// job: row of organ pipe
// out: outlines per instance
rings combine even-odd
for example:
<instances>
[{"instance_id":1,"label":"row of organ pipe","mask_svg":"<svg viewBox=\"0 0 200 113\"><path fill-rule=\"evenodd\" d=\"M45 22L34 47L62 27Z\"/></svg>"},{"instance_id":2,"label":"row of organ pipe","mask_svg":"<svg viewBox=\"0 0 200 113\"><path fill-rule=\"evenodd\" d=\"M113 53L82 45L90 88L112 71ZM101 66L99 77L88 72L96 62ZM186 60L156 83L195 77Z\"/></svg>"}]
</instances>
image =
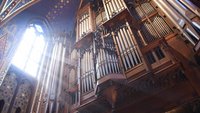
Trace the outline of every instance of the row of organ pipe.
<instances>
[{"instance_id":1,"label":"row of organ pipe","mask_svg":"<svg viewBox=\"0 0 200 113\"><path fill-rule=\"evenodd\" d=\"M113 37L116 43L116 45L118 45L119 54L121 58L122 62L123 65L125 70L127 70L141 63L142 62L141 59L140 55L138 51L138 48L136 42L132 39L134 38L132 32L128 23L127 21L126 24L122 25L115 30L115 33L113 33Z\"/></svg>"},{"instance_id":2,"label":"row of organ pipe","mask_svg":"<svg viewBox=\"0 0 200 113\"><path fill-rule=\"evenodd\" d=\"M143 2L140 6L139 4L131 7L133 7L133 9L131 8L130 10L133 16L136 20L139 20L145 18L145 14L148 15L153 14L151 13L155 12L155 10L151 4L147 2L144 3Z\"/></svg>"},{"instance_id":3,"label":"row of organ pipe","mask_svg":"<svg viewBox=\"0 0 200 113\"><path fill-rule=\"evenodd\" d=\"M118 13L124 9L125 9L126 6L124 0L103 0L104 7L107 13L108 18L110 18L114 16Z\"/></svg>"},{"instance_id":4,"label":"row of organ pipe","mask_svg":"<svg viewBox=\"0 0 200 113\"><path fill-rule=\"evenodd\" d=\"M97 59L96 71L97 69L97 79L99 79L109 74L116 73L120 73L120 69L118 59L117 54L115 50L115 46L113 40L111 39L112 37L107 38L109 39L105 39L103 43L103 46L98 49L97 56L96 61Z\"/></svg>"},{"instance_id":5,"label":"row of organ pipe","mask_svg":"<svg viewBox=\"0 0 200 113\"><path fill-rule=\"evenodd\" d=\"M141 25L141 29L142 33L141 33L144 37L143 41L145 41L145 43L149 43L157 39L158 38L165 37L173 32L172 30L162 17L157 14L157 12L152 5L148 2L143 2L145 3L138 4L132 7L131 8L130 10L133 17L134 18L142 22ZM153 13L155 14L152 16L149 15Z\"/></svg>"},{"instance_id":6,"label":"row of organ pipe","mask_svg":"<svg viewBox=\"0 0 200 113\"><path fill-rule=\"evenodd\" d=\"M160 37L164 37L172 33L173 32L172 30L167 24L164 20L163 18L158 15L155 16L151 18L151 22L147 21L146 20L143 24L142 22L141 30L142 30L145 37L145 41L148 43L153 41Z\"/></svg>"},{"instance_id":7,"label":"row of organ pipe","mask_svg":"<svg viewBox=\"0 0 200 113\"><path fill-rule=\"evenodd\" d=\"M89 15L90 14L86 13L82 15L79 20L79 37L81 37L87 33L90 29L90 23L91 25Z\"/></svg>"},{"instance_id":8,"label":"row of organ pipe","mask_svg":"<svg viewBox=\"0 0 200 113\"><path fill-rule=\"evenodd\" d=\"M93 84L94 86L94 66L93 57L92 46L91 46L85 50L84 49L84 53L82 53L81 62L80 66L81 64L81 93L84 93L92 90L94 88Z\"/></svg>"}]
</instances>

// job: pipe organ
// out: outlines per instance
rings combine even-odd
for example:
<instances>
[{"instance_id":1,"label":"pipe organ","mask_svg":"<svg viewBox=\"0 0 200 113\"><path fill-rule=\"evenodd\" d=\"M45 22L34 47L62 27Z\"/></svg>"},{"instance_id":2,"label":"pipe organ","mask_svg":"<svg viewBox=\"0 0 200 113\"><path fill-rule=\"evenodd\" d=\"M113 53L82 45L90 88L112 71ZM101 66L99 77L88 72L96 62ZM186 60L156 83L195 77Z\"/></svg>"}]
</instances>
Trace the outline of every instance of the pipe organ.
<instances>
[{"instance_id":1,"label":"pipe organ","mask_svg":"<svg viewBox=\"0 0 200 113\"><path fill-rule=\"evenodd\" d=\"M104 7L106 11L108 19L112 18L114 16L120 12L121 11L125 9L126 8L126 4L125 4L124 0L103 0Z\"/></svg>"},{"instance_id":2,"label":"pipe organ","mask_svg":"<svg viewBox=\"0 0 200 113\"><path fill-rule=\"evenodd\" d=\"M138 50L138 46L136 41L134 40L134 36L131 29L129 25L127 21L126 23L118 27L117 28L112 34L119 51L118 52L119 55L121 59L123 66L125 70L126 71L131 68L132 68L137 65L141 63L142 63L141 58L141 56Z\"/></svg>"},{"instance_id":3,"label":"pipe organ","mask_svg":"<svg viewBox=\"0 0 200 113\"><path fill-rule=\"evenodd\" d=\"M73 105L81 105L89 99L94 97L98 99L98 93L101 92L108 91L107 93L111 93L114 102L116 92L111 88L117 88L113 85L109 86L108 84L112 84L117 78L118 74L123 76L119 81L124 77L133 81L141 77L146 72L150 75L156 76L165 72L165 69L175 64L174 59L169 51L168 45L166 39L170 40L171 37L179 35L174 26L176 26L190 42L195 43L194 39L199 40L198 32L194 32L199 28L199 21L197 8L193 6L188 7L189 2L182 0L146 0L138 1L112 0L103 0L97 2L92 9L87 5L79 10L78 17L79 18L78 23L77 49L80 55L77 71L77 77L78 81L77 83L78 89L75 91L70 93ZM92 20L89 21L90 15L85 12L86 7L89 7L95 15ZM97 28L89 35L85 34L89 28L92 23L96 23L94 27L92 24L92 28ZM84 41L80 41L80 37L85 39ZM110 99L109 95L103 93L104 97L106 95ZM109 91L105 88L108 86ZM96 94L97 92L97 96L93 96Z\"/></svg>"}]
</instances>

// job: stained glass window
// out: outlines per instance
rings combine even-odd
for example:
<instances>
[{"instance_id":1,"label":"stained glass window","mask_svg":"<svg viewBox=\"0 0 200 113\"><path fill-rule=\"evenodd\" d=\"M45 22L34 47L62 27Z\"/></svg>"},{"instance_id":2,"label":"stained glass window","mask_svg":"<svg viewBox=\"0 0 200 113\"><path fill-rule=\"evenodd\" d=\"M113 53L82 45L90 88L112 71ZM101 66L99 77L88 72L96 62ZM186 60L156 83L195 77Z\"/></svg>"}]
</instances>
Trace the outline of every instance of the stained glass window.
<instances>
[{"instance_id":1,"label":"stained glass window","mask_svg":"<svg viewBox=\"0 0 200 113\"><path fill-rule=\"evenodd\" d=\"M39 68L42 56L45 52L44 50L45 46L45 43L43 30L41 26L36 24L35 25L31 24L32 25L28 26L24 33L20 43L15 54L13 58L12 63L14 65L28 74L34 77L36 76Z\"/></svg>"}]
</instances>

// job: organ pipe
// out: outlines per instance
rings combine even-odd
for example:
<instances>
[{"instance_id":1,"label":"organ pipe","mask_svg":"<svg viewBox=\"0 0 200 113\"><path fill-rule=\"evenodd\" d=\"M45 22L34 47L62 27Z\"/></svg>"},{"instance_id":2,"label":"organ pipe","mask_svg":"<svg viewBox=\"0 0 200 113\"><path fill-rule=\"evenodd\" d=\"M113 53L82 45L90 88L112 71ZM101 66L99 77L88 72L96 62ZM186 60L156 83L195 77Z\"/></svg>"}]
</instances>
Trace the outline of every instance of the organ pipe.
<instances>
[{"instance_id":1,"label":"organ pipe","mask_svg":"<svg viewBox=\"0 0 200 113\"><path fill-rule=\"evenodd\" d=\"M55 102L57 102L56 106L57 104L56 109L56 113L58 113L59 108L60 104L61 99L60 101L60 99L62 88L63 75L63 71L65 59L66 47L64 47L65 44L61 44L62 49L60 55L60 61L57 62L60 62L59 66L60 64L60 69L58 73L59 73L58 81L59 80L58 86L57 101ZM65 43L65 39L64 42Z\"/></svg>"},{"instance_id":2,"label":"organ pipe","mask_svg":"<svg viewBox=\"0 0 200 113\"><path fill-rule=\"evenodd\" d=\"M46 95L47 100L44 111L45 113L47 111L49 98L50 92L50 86L49 88L51 81L52 76L53 72L52 74L53 68L53 66L55 62L54 63L55 59L55 58L57 50L57 44L55 44L53 48L53 52L52 52L50 65L48 73L47 84L45 90L46 88L45 93L47 96Z\"/></svg>"},{"instance_id":3,"label":"organ pipe","mask_svg":"<svg viewBox=\"0 0 200 113\"><path fill-rule=\"evenodd\" d=\"M169 4L170 3L183 17L185 17L192 25L193 23L193 27L194 26L198 29L200 30L200 23L199 19L194 18L198 16L196 15L186 7L182 4L181 3L180 1L176 0L167 0Z\"/></svg>"},{"instance_id":4,"label":"organ pipe","mask_svg":"<svg viewBox=\"0 0 200 113\"><path fill-rule=\"evenodd\" d=\"M39 82L40 81L42 81L37 83L35 93L33 98L33 102L31 107L31 111L30 109L31 113L32 113L34 109L34 107L36 104L37 102L37 105L40 105L41 99L42 101L42 97L41 95L43 94L44 86L45 81L46 83L47 73L48 75L47 70L48 69L50 62L50 58L49 58L46 60L45 61L46 55L46 54L43 54L42 63L40 67L40 69L37 77ZM45 52L49 49L47 49L49 44L47 43L45 47L44 52L47 53ZM44 62L46 61L46 67L44 72L43 70L44 66ZM39 100L36 100L37 94L39 92ZM40 89L40 93L39 91L39 88L40 84L42 86L41 91ZM36 113L37 113L37 111L39 108L39 106L36 107ZM44 74L44 75L43 79L42 76L40 75Z\"/></svg>"}]
</instances>

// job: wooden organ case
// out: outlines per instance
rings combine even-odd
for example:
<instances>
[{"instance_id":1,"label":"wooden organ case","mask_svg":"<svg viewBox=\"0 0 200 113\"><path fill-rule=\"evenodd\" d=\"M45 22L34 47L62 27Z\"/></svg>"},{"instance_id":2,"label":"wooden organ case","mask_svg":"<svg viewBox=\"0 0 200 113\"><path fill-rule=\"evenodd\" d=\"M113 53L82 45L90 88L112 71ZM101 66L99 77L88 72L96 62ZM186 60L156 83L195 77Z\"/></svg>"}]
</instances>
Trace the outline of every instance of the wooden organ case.
<instances>
[{"instance_id":1,"label":"wooden organ case","mask_svg":"<svg viewBox=\"0 0 200 113\"><path fill-rule=\"evenodd\" d=\"M72 112L89 113L115 113L130 113L134 112L139 113L154 112L158 113L167 111L191 101L199 97L200 91L198 88L200 85L195 78L188 76L191 74L198 75L199 71L194 71L187 66L190 60L185 53L178 52L180 46L188 52L192 50L187 48L184 43L184 41L178 42L177 38L184 37L192 43L194 49L198 44L198 36L195 31L193 35L188 32L188 34L184 36L184 32L182 33L169 16L161 7L161 5L154 0L97 0L94 2L89 2L88 4L81 6L77 14L76 39L75 47L77 50L78 56L77 75L77 89L72 91L75 95L72 96L73 103ZM197 23L199 18L195 17L195 21ZM173 45L176 41L179 45ZM186 27L191 25L186 23ZM189 27L192 32L193 28Z\"/></svg>"}]
</instances>

